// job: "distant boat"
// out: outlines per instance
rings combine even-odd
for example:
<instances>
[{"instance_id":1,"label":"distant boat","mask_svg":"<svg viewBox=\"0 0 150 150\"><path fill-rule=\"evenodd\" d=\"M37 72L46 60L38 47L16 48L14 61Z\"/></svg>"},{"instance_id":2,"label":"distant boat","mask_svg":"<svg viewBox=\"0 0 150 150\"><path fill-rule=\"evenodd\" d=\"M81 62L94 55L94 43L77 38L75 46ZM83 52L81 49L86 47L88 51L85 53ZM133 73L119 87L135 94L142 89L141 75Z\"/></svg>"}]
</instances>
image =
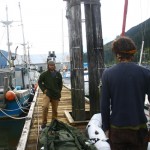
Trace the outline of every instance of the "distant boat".
<instances>
[{"instance_id":1,"label":"distant boat","mask_svg":"<svg viewBox=\"0 0 150 150\"><path fill-rule=\"evenodd\" d=\"M70 70L68 70L62 73L63 78L70 78L71 77L71 73ZM84 70L84 82L88 82L89 81L88 70Z\"/></svg>"},{"instance_id":2,"label":"distant boat","mask_svg":"<svg viewBox=\"0 0 150 150\"><path fill-rule=\"evenodd\" d=\"M84 82L89 82L89 79L88 70L84 70Z\"/></svg>"},{"instance_id":3,"label":"distant boat","mask_svg":"<svg viewBox=\"0 0 150 150\"><path fill-rule=\"evenodd\" d=\"M68 70L62 73L64 79L65 78L70 78L71 77L71 73L70 70Z\"/></svg>"}]
</instances>

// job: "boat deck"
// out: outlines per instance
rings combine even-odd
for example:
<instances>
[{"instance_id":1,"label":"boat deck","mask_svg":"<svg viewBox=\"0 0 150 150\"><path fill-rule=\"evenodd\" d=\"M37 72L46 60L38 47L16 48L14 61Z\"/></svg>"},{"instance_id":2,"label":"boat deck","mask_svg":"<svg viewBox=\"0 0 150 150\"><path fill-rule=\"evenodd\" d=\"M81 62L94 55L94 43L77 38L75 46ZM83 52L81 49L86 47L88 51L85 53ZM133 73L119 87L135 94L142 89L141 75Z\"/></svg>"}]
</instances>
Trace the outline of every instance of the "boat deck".
<instances>
[{"instance_id":1,"label":"boat deck","mask_svg":"<svg viewBox=\"0 0 150 150\"><path fill-rule=\"evenodd\" d=\"M34 98L33 103L35 103L33 107L31 105L30 111L33 111L33 113L31 121L29 121L31 123L25 123L28 124L24 126L24 128L21 139L20 139L17 150L38 150L39 148L38 139L40 132L40 127L42 120L42 100L43 96L42 91L38 88ZM71 91L65 86L63 86L61 99L59 103L58 110L58 120L59 120L72 125L73 126L75 126L83 132L84 132L88 121L78 122L74 122L73 123L72 118L66 117L67 116L65 112L72 112L71 95ZM52 122L51 121L51 111L52 113L51 106L49 108L48 119L48 123ZM87 103L85 103L85 111L89 111L89 104ZM27 126L30 126L29 132ZM32 110L33 108L35 110ZM28 117L30 115L29 113ZM27 140L25 139L26 137L27 139ZM29 119L30 120L30 116ZM28 132L30 133L27 133Z\"/></svg>"}]
</instances>

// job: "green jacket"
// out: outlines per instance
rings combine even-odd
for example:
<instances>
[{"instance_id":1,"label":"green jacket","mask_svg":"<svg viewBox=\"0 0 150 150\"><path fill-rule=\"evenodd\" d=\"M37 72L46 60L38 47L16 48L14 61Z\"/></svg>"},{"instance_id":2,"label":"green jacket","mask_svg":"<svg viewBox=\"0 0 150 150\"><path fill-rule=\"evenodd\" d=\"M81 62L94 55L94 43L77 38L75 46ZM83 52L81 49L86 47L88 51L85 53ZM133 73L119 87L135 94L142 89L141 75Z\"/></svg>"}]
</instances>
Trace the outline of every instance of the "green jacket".
<instances>
[{"instance_id":1,"label":"green jacket","mask_svg":"<svg viewBox=\"0 0 150 150\"><path fill-rule=\"evenodd\" d=\"M48 70L44 72L40 75L38 82L38 84L40 88L43 92L46 90L47 90L46 95L49 97L53 99L59 99L61 96L62 85L63 85L62 81L62 77L60 73L56 71L52 72L51 72Z\"/></svg>"}]
</instances>

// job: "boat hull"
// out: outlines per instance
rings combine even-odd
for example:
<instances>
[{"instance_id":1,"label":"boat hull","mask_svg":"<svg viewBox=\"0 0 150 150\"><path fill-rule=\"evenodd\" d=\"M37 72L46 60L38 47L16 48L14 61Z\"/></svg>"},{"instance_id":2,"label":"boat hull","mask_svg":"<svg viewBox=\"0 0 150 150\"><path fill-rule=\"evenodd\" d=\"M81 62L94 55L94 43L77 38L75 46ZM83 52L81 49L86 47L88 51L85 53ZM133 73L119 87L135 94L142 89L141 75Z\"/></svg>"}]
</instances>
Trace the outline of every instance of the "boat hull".
<instances>
[{"instance_id":1,"label":"boat hull","mask_svg":"<svg viewBox=\"0 0 150 150\"><path fill-rule=\"evenodd\" d=\"M5 106L5 108L0 108L0 119L5 118L18 117L22 114L27 112L26 111L28 107L28 103L29 99L31 102L31 94L29 90L19 90L15 92L16 94L16 99L12 101L6 101Z\"/></svg>"}]
</instances>

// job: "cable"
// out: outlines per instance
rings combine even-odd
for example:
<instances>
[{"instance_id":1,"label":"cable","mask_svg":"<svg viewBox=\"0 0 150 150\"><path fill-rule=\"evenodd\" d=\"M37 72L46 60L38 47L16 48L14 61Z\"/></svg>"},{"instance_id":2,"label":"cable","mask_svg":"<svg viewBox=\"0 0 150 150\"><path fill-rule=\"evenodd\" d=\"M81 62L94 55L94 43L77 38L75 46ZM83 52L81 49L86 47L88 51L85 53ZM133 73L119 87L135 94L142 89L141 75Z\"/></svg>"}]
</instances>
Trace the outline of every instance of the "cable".
<instances>
[{"instance_id":1,"label":"cable","mask_svg":"<svg viewBox=\"0 0 150 150\"><path fill-rule=\"evenodd\" d=\"M8 117L14 119L19 120L27 118L27 116L23 117L14 117L10 115L9 115L6 113L1 109L0 110L0 111Z\"/></svg>"},{"instance_id":2,"label":"cable","mask_svg":"<svg viewBox=\"0 0 150 150\"><path fill-rule=\"evenodd\" d=\"M17 97L16 98L16 102L18 106L23 113L27 113L22 109L22 107ZM24 98L24 97L23 96L23 98Z\"/></svg>"},{"instance_id":3,"label":"cable","mask_svg":"<svg viewBox=\"0 0 150 150\"><path fill-rule=\"evenodd\" d=\"M18 109L10 109L12 110L8 109L2 109L2 110L10 112L13 111L19 110L21 108L16 108Z\"/></svg>"},{"instance_id":4,"label":"cable","mask_svg":"<svg viewBox=\"0 0 150 150\"><path fill-rule=\"evenodd\" d=\"M19 117L17 118L17 117L13 117L13 116L9 115L5 111L15 111L20 109L22 112L27 114L28 113L23 110L23 109L27 109L26 107L22 107L19 101L18 101L18 98L16 98L16 102L19 108L18 109L13 109L13 110L4 109L2 110L1 108L0 111L8 117L13 119L25 119L26 117ZM5 111L2 111L5 110ZM22 109L22 108L24 108ZM24 97L23 97L24 98ZM29 110L29 109L28 110Z\"/></svg>"}]
</instances>

